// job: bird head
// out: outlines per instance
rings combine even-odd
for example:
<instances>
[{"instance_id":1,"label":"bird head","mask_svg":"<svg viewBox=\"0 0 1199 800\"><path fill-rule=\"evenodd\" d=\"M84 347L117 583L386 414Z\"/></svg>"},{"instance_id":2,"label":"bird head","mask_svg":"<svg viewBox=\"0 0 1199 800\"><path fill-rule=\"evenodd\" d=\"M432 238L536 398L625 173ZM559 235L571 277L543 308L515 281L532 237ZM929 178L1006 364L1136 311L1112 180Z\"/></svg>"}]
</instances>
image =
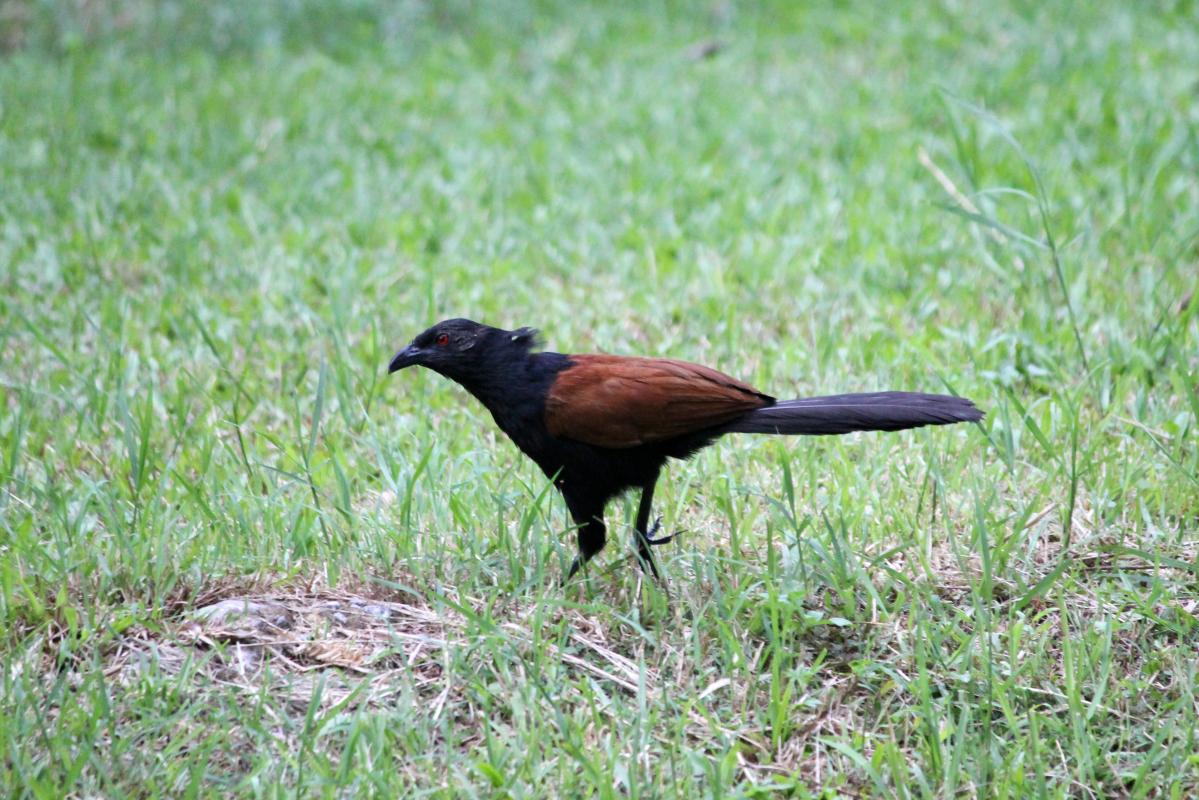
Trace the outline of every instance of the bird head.
<instances>
[{"instance_id":1,"label":"bird head","mask_svg":"<svg viewBox=\"0 0 1199 800\"><path fill-rule=\"evenodd\" d=\"M452 379L459 380L473 371L481 359L498 349L516 347L526 352L535 340L536 332L528 327L509 332L466 319L458 318L439 322L415 337L410 344L398 352L390 362L388 372L392 373L413 365L424 366Z\"/></svg>"}]
</instances>

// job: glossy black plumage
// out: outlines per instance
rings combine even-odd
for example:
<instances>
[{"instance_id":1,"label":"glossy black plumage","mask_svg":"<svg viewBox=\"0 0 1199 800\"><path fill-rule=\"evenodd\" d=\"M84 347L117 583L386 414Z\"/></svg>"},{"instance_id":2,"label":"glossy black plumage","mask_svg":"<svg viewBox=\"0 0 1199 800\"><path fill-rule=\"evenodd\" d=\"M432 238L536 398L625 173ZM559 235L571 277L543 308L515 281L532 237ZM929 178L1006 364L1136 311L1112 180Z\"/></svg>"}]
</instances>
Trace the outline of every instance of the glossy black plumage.
<instances>
[{"instance_id":1,"label":"glossy black plumage","mask_svg":"<svg viewBox=\"0 0 1199 800\"><path fill-rule=\"evenodd\" d=\"M630 488L642 490L635 528L635 544L643 567L658 575L649 547L671 538L654 539L649 522L654 487L666 458L684 459L726 433L827 435L869 430L885 431L979 420L983 414L968 400L952 396L899 392L850 394L780 401L714 369L675 360L595 355L576 356L534 351L535 332L527 328L508 331L461 319L446 320L421 333L389 363L390 373L414 365L425 366L459 383L488 408L500 429L556 483L577 526L579 552L567 577L603 548L607 534L602 515L609 499Z\"/></svg>"}]
</instances>

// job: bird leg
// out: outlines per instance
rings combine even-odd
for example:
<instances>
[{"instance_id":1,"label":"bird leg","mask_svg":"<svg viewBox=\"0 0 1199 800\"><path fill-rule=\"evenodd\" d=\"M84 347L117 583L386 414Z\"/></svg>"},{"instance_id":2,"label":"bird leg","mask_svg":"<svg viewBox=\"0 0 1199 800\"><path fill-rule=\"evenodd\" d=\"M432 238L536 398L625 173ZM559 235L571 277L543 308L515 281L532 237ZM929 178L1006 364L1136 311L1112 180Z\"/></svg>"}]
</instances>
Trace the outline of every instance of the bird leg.
<instances>
[{"instance_id":1,"label":"bird leg","mask_svg":"<svg viewBox=\"0 0 1199 800\"><path fill-rule=\"evenodd\" d=\"M579 553L574 559L566 577L563 581L564 584L570 580L580 568L604 547L606 536L606 527L600 519L592 518L587 522L580 524L577 530Z\"/></svg>"},{"instance_id":2,"label":"bird leg","mask_svg":"<svg viewBox=\"0 0 1199 800\"><path fill-rule=\"evenodd\" d=\"M656 475L654 480L649 482L643 488L638 510L634 536L639 562L643 570L651 573L655 579L662 580L649 548L653 546L664 544L672 539L673 535L661 537L656 539L652 538L654 533L660 528L661 516L657 518L652 529L647 525L651 511L653 494L656 481Z\"/></svg>"}]
</instances>

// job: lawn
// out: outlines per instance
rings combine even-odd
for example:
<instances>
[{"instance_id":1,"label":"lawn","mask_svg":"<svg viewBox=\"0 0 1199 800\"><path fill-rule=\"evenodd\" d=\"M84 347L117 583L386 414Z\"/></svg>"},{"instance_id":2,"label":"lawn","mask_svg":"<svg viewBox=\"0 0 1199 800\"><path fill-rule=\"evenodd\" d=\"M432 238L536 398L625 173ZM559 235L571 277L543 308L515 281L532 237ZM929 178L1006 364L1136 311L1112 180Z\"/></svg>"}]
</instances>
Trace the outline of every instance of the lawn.
<instances>
[{"instance_id":1,"label":"lawn","mask_svg":"<svg viewBox=\"0 0 1199 800\"><path fill-rule=\"evenodd\" d=\"M1199 793L1199 298L1199 9L1191 2L632 3L502 2L7 0L0 14L0 794L13 797L811 797L1187 797ZM779 397L885 389L955 392L987 410L983 424L815 439L733 436L665 473L656 499L678 541L657 551L668 585L644 581L628 546L634 502L609 507L610 544L582 581L558 585L575 549L570 519L554 490L464 391L426 371L385 374L391 354L434 320L455 316L540 329L547 349L663 355L708 363Z\"/></svg>"}]
</instances>

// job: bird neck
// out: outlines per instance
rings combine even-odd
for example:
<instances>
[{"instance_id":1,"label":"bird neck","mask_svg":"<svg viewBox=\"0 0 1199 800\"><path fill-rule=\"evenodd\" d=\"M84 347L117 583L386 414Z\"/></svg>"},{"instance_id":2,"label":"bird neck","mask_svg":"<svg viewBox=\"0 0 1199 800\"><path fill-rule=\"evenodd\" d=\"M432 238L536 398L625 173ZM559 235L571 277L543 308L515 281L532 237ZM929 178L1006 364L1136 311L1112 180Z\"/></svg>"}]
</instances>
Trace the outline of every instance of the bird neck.
<instances>
[{"instance_id":1,"label":"bird neck","mask_svg":"<svg viewBox=\"0 0 1199 800\"><path fill-rule=\"evenodd\" d=\"M554 353L530 353L523 351L504 353L498 357L486 358L467 374L453 378L488 408L502 428L507 429L510 423L533 415L540 416L544 413L545 397L557 373L569 363L567 357Z\"/></svg>"}]
</instances>

